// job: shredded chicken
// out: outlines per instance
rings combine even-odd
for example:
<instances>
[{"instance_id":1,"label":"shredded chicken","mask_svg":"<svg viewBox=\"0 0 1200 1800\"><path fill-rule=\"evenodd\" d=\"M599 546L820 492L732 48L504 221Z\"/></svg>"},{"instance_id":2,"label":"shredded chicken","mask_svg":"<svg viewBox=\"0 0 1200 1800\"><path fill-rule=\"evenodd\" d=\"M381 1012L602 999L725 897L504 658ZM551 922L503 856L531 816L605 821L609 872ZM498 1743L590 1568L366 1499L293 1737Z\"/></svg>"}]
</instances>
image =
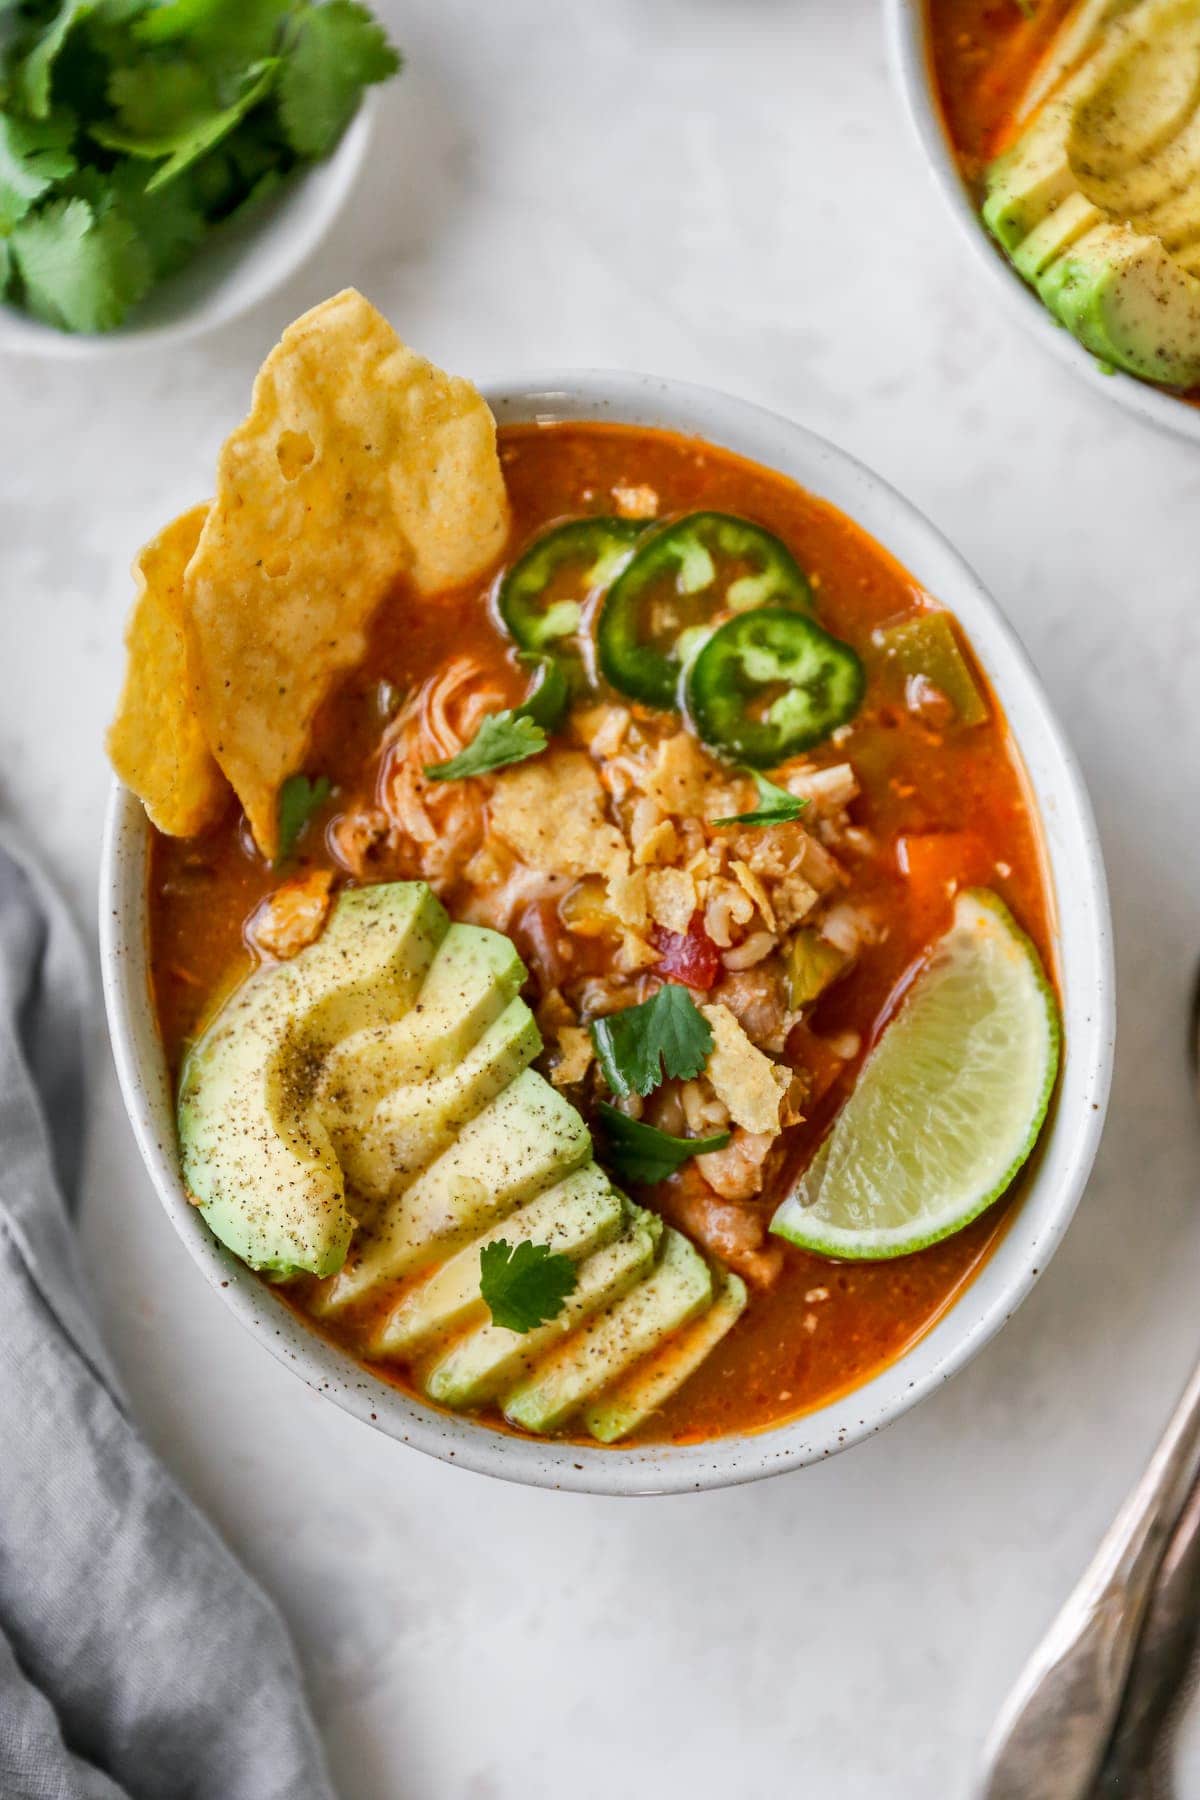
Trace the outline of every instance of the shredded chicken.
<instances>
[{"instance_id":1,"label":"shredded chicken","mask_svg":"<svg viewBox=\"0 0 1200 1800\"><path fill-rule=\"evenodd\" d=\"M477 781L438 782L427 779L424 769L450 759L471 741L485 716L503 706L503 696L481 665L469 657L457 657L423 686L394 720L385 737L379 789L381 804L392 825L391 848L408 849L412 862L435 888L443 891L456 880L484 840L484 798Z\"/></svg>"},{"instance_id":2,"label":"shredded chicken","mask_svg":"<svg viewBox=\"0 0 1200 1800\"><path fill-rule=\"evenodd\" d=\"M699 1167L712 1158L701 1158L687 1166L664 1200L664 1209L674 1223L745 1279L759 1288L769 1288L778 1279L784 1257L781 1246L767 1242L768 1214L761 1205L739 1204L716 1194ZM728 1151L713 1154L728 1156Z\"/></svg>"},{"instance_id":3,"label":"shredded chicken","mask_svg":"<svg viewBox=\"0 0 1200 1800\"><path fill-rule=\"evenodd\" d=\"M333 875L330 870L313 870L285 881L261 902L250 923L248 934L254 946L260 953L282 960L287 960L315 941L322 931L331 904Z\"/></svg>"}]
</instances>

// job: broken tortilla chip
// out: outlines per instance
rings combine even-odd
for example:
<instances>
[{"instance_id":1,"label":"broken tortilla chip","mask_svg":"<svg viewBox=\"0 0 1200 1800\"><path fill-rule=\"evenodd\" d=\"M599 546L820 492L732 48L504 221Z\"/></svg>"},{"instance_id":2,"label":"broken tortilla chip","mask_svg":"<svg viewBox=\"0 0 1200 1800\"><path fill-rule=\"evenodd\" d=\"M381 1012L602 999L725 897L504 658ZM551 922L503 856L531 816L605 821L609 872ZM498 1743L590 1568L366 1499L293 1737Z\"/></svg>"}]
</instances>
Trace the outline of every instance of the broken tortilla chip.
<instances>
[{"instance_id":1,"label":"broken tortilla chip","mask_svg":"<svg viewBox=\"0 0 1200 1800\"><path fill-rule=\"evenodd\" d=\"M780 1107L791 1082L791 1072L765 1055L751 1040L734 1014L722 1003L712 1003L699 1008L713 1032L713 1047L704 1073L734 1122L753 1134L777 1133L780 1127Z\"/></svg>"},{"instance_id":2,"label":"broken tortilla chip","mask_svg":"<svg viewBox=\"0 0 1200 1800\"><path fill-rule=\"evenodd\" d=\"M362 658L367 622L398 577L404 574L420 594L454 586L481 572L500 553L509 527L507 501L491 412L470 383L444 374L403 345L387 321L356 291L346 289L288 327L256 378L250 415L226 442L219 458L216 493L185 580L185 623L193 705L205 737L245 809L256 843L268 858L278 852L278 788L303 765L314 716L340 675Z\"/></svg>"},{"instance_id":3,"label":"broken tortilla chip","mask_svg":"<svg viewBox=\"0 0 1200 1800\"><path fill-rule=\"evenodd\" d=\"M128 672L106 746L116 774L140 797L155 827L171 836L194 836L216 822L229 798L228 787L209 749L192 706L184 633L184 571L195 550L208 509L202 503L179 517L141 550L133 567L138 590L126 634Z\"/></svg>"}]
</instances>

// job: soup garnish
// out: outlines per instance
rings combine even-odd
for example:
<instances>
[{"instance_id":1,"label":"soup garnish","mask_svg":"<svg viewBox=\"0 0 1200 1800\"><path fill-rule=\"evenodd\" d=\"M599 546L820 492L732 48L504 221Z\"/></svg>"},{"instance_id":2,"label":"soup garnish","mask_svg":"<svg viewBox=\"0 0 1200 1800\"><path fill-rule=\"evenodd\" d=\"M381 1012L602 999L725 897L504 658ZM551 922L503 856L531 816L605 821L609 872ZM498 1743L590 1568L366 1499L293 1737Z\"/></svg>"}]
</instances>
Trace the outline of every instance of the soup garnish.
<instances>
[{"instance_id":1,"label":"soup garnish","mask_svg":"<svg viewBox=\"0 0 1200 1800\"><path fill-rule=\"evenodd\" d=\"M780 476L673 434L600 424L494 428L478 395L413 357L358 295L342 295L291 327L256 386L253 419L223 452L217 499L146 551L115 760L152 811L151 917L154 996L178 1097L183 1180L213 1229L296 1311L389 1381L506 1430L689 1440L776 1423L863 1380L929 1326L989 1252L1006 1217L998 1198L1038 1133L1056 1058L1054 995L1040 973L1050 940L1036 829L1000 712L954 623L850 521ZM644 572L619 610L632 668L672 672L658 705L613 685L601 650L606 610L645 556ZM245 704L197 705L192 657ZM879 1155L917 1135L901 1184L879 1179ZM230 620L219 619L218 560L227 577Z\"/></svg>"},{"instance_id":2,"label":"soup garnish","mask_svg":"<svg viewBox=\"0 0 1200 1800\"><path fill-rule=\"evenodd\" d=\"M680 679L690 651L722 615L769 604L811 606L809 583L785 546L772 534L747 520L707 511L668 523L645 538L613 582L602 605L597 626L598 663L607 681L622 694L666 710L678 706Z\"/></svg>"}]
</instances>

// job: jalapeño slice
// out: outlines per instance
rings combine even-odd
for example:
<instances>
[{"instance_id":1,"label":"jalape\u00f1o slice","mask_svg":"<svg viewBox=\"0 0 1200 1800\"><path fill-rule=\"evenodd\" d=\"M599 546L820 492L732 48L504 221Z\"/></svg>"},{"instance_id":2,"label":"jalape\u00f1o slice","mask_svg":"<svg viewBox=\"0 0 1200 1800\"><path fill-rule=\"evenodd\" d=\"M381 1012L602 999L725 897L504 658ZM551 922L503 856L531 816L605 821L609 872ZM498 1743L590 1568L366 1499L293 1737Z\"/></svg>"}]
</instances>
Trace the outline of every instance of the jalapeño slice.
<instances>
[{"instance_id":1,"label":"jalape\u00f1o slice","mask_svg":"<svg viewBox=\"0 0 1200 1800\"><path fill-rule=\"evenodd\" d=\"M523 651L536 654L571 651L567 675L574 687L585 678L577 645L586 601L591 595L607 586L622 567L644 527L640 521L598 516L577 519L557 526L535 541L517 560L502 579L497 604L504 625Z\"/></svg>"},{"instance_id":2,"label":"jalape\u00f1o slice","mask_svg":"<svg viewBox=\"0 0 1200 1800\"><path fill-rule=\"evenodd\" d=\"M859 710L865 687L864 670L855 650L804 615L779 608L762 608L727 621L713 633L692 663L687 682L687 705L693 723L702 740L718 753L756 767L772 767L829 736Z\"/></svg>"},{"instance_id":3,"label":"jalape\u00f1o slice","mask_svg":"<svg viewBox=\"0 0 1200 1800\"><path fill-rule=\"evenodd\" d=\"M533 671L533 684L524 699L514 710L517 715L526 717L549 734L557 729L566 714L570 697L568 680L560 663L553 657L521 653L518 658L519 662Z\"/></svg>"},{"instance_id":4,"label":"jalape\u00f1o slice","mask_svg":"<svg viewBox=\"0 0 1200 1800\"><path fill-rule=\"evenodd\" d=\"M806 577L784 544L764 528L732 515L709 511L690 514L655 532L639 548L611 586L600 613L598 632L599 664L607 680L620 691L664 710L677 706L681 671L714 616L729 610L739 614L764 605L812 608L811 591Z\"/></svg>"}]
</instances>

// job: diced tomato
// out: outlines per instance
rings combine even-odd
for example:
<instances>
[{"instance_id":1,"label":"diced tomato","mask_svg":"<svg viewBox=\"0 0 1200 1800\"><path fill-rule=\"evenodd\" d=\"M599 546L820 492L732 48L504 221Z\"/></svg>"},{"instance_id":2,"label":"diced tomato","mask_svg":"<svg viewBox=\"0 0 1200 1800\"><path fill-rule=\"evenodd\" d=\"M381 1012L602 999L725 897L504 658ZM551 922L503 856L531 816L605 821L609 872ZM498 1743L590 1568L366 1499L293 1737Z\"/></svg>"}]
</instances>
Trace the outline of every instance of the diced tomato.
<instances>
[{"instance_id":1,"label":"diced tomato","mask_svg":"<svg viewBox=\"0 0 1200 1800\"><path fill-rule=\"evenodd\" d=\"M948 916L954 895L962 888L987 884L994 879L992 860L983 841L971 831L944 831L908 834L897 839L896 854L897 866L908 882L913 909L920 916L931 921Z\"/></svg>"},{"instance_id":2,"label":"diced tomato","mask_svg":"<svg viewBox=\"0 0 1200 1800\"><path fill-rule=\"evenodd\" d=\"M714 985L722 969L719 949L704 929L701 915L698 911L693 917L686 934L674 933L654 924L651 931L652 941L660 954L658 973L697 990L706 991Z\"/></svg>"}]
</instances>

